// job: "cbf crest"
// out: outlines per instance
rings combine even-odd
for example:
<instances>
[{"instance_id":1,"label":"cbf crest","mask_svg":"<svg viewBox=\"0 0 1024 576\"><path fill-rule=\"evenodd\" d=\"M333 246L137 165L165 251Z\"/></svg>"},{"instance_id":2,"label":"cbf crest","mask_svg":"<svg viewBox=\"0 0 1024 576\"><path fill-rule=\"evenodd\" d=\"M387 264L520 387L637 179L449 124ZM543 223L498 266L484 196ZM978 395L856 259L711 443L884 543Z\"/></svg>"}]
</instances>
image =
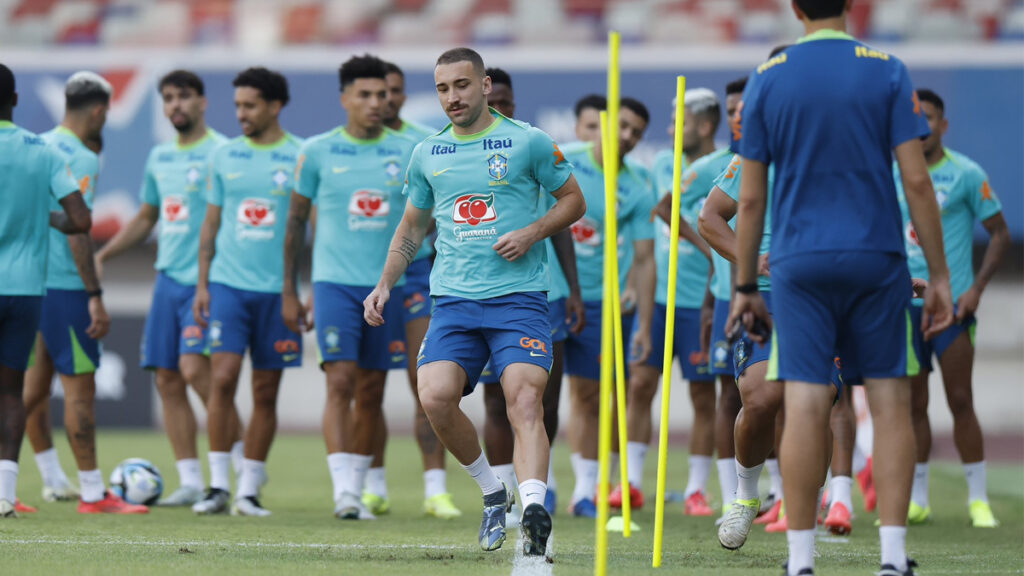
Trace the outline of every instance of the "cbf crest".
<instances>
[{"instance_id":1,"label":"cbf crest","mask_svg":"<svg viewBox=\"0 0 1024 576\"><path fill-rule=\"evenodd\" d=\"M393 159L390 159L385 162L384 167L385 172L388 177L387 185L390 186L398 185L402 183L400 177L402 173L402 169L398 161Z\"/></svg>"},{"instance_id":2,"label":"cbf crest","mask_svg":"<svg viewBox=\"0 0 1024 576\"><path fill-rule=\"evenodd\" d=\"M501 153L493 153L487 158L488 173L493 181L490 185L503 184L508 184L504 181L508 173L508 160L507 156Z\"/></svg>"},{"instance_id":3,"label":"cbf crest","mask_svg":"<svg viewBox=\"0 0 1024 576\"><path fill-rule=\"evenodd\" d=\"M270 192L275 195L286 195L288 191L284 186L289 182L288 171L279 167L274 170L271 177L272 182L275 188Z\"/></svg>"}]
</instances>

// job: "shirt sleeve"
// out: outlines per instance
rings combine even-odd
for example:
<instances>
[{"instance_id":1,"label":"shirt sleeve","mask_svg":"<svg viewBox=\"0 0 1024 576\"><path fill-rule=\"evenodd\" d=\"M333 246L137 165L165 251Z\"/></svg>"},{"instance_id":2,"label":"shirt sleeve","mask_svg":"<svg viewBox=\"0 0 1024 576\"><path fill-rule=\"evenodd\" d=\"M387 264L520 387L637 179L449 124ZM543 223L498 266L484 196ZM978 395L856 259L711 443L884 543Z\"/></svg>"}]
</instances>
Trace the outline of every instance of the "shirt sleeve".
<instances>
[{"instance_id":1,"label":"shirt sleeve","mask_svg":"<svg viewBox=\"0 0 1024 576\"><path fill-rule=\"evenodd\" d=\"M207 203L217 206L223 206L224 193L223 182L219 173L216 167L217 161L219 154L215 152L211 156L207 171Z\"/></svg>"},{"instance_id":2,"label":"shirt sleeve","mask_svg":"<svg viewBox=\"0 0 1024 576\"><path fill-rule=\"evenodd\" d=\"M734 148L742 157L759 161L765 164L771 164L771 152L769 146L768 132L766 127L763 108L764 86L763 76L755 72L751 76L737 109L734 121L734 138L739 138L738 150Z\"/></svg>"},{"instance_id":3,"label":"shirt sleeve","mask_svg":"<svg viewBox=\"0 0 1024 576\"><path fill-rule=\"evenodd\" d=\"M403 193L416 208L423 210L430 210L434 207L435 199L432 187L421 166L422 142L415 147L408 165Z\"/></svg>"},{"instance_id":4,"label":"shirt sleeve","mask_svg":"<svg viewBox=\"0 0 1024 576\"><path fill-rule=\"evenodd\" d=\"M1002 208L1000 201L991 187L989 181L987 174L979 167L972 172L972 180L969 188L970 200L973 213L979 221L984 221L1001 212Z\"/></svg>"},{"instance_id":5,"label":"shirt sleeve","mask_svg":"<svg viewBox=\"0 0 1024 576\"><path fill-rule=\"evenodd\" d=\"M49 161L50 189L51 193L58 201L79 190L79 186L73 177L71 170L66 161L63 155L47 145L45 153Z\"/></svg>"},{"instance_id":6,"label":"shirt sleeve","mask_svg":"<svg viewBox=\"0 0 1024 576\"><path fill-rule=\"evenodd\" d=\"M151 154L147 161L144 172L144 176L140 194L140 198L143 203L158 207L160 206L160 201L159 192L153 172L153 155Z\"/></svg>"},{"instance_id":7,"label":"shirt sleeve","mask_svg":"<svg viewBox=\"0 0 1024 576\"><path fill-rule=\"evenodd\" d=\"M739 155L734 155L730 163L724 171L714 179L713 187L717 187L730 198L738 202L740 187L742 159Z\"/></svg>"},{"instance_id":8,"label":"shirt sleeve","mask_svg":"<svg viewBox=\"0 0 1024 576\"><path fill-rule=\"evenodd\" d=\"M572 164L566 160L564 155L555 142L544 132L531 126L528 130L530 149L530 160L533 173L537 181L543 189L552 192L556 191L564 185L572 174Z\"/></svg>"},{"instance_id":9,"label":"shirt sleeve","mask_svg":"<svg viewBox=\"0 0 1024 576\"><path fill-rule=\"evenodd\" d=\"M73 155L69 164L72 174L78 183L78 189L82 194L86 204L90 209L92 208L99 167L98 157L94 154L77 153Z\"/></svg>"},{"instance_id":10,"label":"shirt sleeve","mask_svg":"<svg viewBox=\"0 0 1024 576\"><path fill-rule=\"evenodd\" d=\"M890 114L891 121L890 130L890 137L893 148L913 139L922 139L931 134L919 100L911 82L906 66L900 61L896 59L896 68L894 82L894 93L892 98Z\"/></svg>"},{"instance_id":11,"label":"shirt sleeve","mask_svg":"<svg viewBox=\"0 0 1024 576\"><path fill-rule=\"evenodd\" d=\"M296 192L302 196L314 201L316 200L320 182L320 176L319 161L310 143L302 145L297 161L295 179L297 187Z\"/></svg>"}]
</instances>

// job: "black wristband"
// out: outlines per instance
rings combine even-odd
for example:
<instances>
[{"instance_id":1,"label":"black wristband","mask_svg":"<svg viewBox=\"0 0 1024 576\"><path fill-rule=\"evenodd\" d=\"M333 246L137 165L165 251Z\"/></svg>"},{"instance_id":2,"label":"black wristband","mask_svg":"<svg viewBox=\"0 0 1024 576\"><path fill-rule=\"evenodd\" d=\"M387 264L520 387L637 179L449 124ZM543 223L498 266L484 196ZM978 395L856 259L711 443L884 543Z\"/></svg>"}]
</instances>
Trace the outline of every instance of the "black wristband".
<instances>
[{"instance_id":1,"label":"black wristband","mask_svg":"<svg viewBox=\"0 0 1024 576\"><path fill-rule=\"evenodd\" d=\"M757 283L749 283L749 284L736 285L735 292L743 294L752 294L758 292L758 287Z\"/></svg>"},{"instance_id":2,"label":"black wristband","mask_svg":"<svg viewBox=\"0 0 1024 576\"><path fill-rule=\"evenodd\" d=\"M91 298L96 297L101 297L104 291L100 288L97 289L92 291L86 291L87 295Z\"/></svg>"}]
</instances>

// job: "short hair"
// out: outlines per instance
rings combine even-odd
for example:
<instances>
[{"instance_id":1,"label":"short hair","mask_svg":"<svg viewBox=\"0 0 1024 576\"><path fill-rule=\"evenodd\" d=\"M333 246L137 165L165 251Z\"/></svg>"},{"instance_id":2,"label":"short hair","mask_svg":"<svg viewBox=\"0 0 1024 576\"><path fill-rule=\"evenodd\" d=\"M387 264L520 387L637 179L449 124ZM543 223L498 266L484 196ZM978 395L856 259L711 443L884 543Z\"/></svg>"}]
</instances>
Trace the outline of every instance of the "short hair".
<instances>
[{"instance_id":1,"label":"short hair","mask_svg":"<svg viewBox=\"0 0 1024 576\"><path fill-rule=\"evenodd\" d=\"M943 116L945 111L944 101L935 91L925 88L915 90L919 101L930 103L938 109Z\"/></svg>"},{"instance_id":2,"label":"short hair","mask_svg":"<svg viewBox=\"0 0 1024 576\"><path fill-rule=\"evenodd\" d=\"M645 124L649 124L650 120L650 115L646 106L641 102L635 98L625 97L620 100L620 107L627 109L631 111L644 120Z\"/></svg>"},{"instance_id":3,"label":"short hair","mask_svg":"<svg viewBox=\"0 0 1024 576\"><path fill-rule=\"evenodd\" d=\"M513 86L511 76L503 69L496 67L490 67L485 70L486 75L490 77L493 84L503 84L507 86L511 89Z\"/></svg>"},{"instance_id":4,"label":"short hair","mask_svg":"<svg viewBox=\"0 0 1024 576\"><path fill-rule=\"evenodd\" d=\"M354 56L340 66L339 73L340 89L343 91L357 79L370 78L384 80L387 74L387 68L385 62L377 57L369 54L365 54L361 56Z\"/></svg>"},{"instance_id":5,"label":"short hair","mask_svg":"<svg viewBox=\"0 0 1024 576\"><path fill-rule=\"evenodd\" d=\"M770 51L769 58L774 57L787 49L793 45L789 44L783 44L775 47Z\"/></svg>"},{"instance_id":6,"label":"short hair","mask_svg":"<svg viewBox=\"0 0 1024 576\"><path fill-rule=\"evenodd\" d=\"M812 21L841 16L845 10L847 0L795 0L796 4L805 15Z\"/></svg>"},{"instance_id":7,"label":"short hair","mask_svg":"<svg viewBox=\"0 0 1024 576\"><path fill-rule=\"evenodd\" d=\"M16 84L15 77L12 70L3 64L0 64L0 108L6 108L12 105L15 92L16 92Z\"/></svg>"},{"instance_id":8,"label":"short hair","mask_svg":"<svg viewBox=\"0 0 1024 576\"><path fill-rule=\"evenodd\" d=\"M397 74L404 79L405 76L403 71L397 64L387 61L383 61L386 70L386 74Z\"/></svg>"},{"instance_id":9,"label":"short hair","mask_svg":"<svg viewBox=\"0 0 1024 576\"><path fill-rule=\"evenodd\" d=\"M729 82L726 86L726 95L742 94L744 91L749 78L745 76Z\"/></svg>"},{"instance_id":10,"label":"short hair","mask_svg":"<svg viewBox=\"0 0 1024 576\"><path fill-rule=\"evenodd\" d=\"M173 86L179 88L189 88L195 91L198 96L205 96L205 87L203 82L199 76L192 71L181 69L177 69L168 73L161 78L158 85L158 92L162 92L163 88L167 86Z\"/></svg>"},{"instance_id":11,"label":"short hair","mask_svg":"<svg viewBox=\"0 0 1024 576\"><path fill-rule=\"evenodd\" d=\"M65 104L67 110L79 110L94 104L109 104L113 91L111 84L101 76L93 72L87 71L80 71L72 75L65 84Z\"/></svg>"},{"instance_id":12,"label":"short hair","mask_svg":"<svg viewBox=\"0 0 1024 576\"><path fill-rule=\"evenodd\" d=\"M279 101L284 107L289 101L289 89L287 80L283 75L275 71L271 71L264 67L251 67L240 72L231 83L235 87L248 87L258 90L262 98L267 101Z\"/></svg>"},{"instance_id":13,"label":"short hair","mask_svg":"<svg viewBox=\"0 0 1024 576\"><path fill-rule=\"evenodd\" d=\"M605 96L598 94L588 94L577 101L574 106L574 115L578 118L584 109L593 108L599 111L607 110L607 100Z\"/></svg>"},{"instance_id":14,"label":"short hair","mask_svg":"<svg viewBox=\"0 0 1024 576\"><path fill-rule=\"evenodd\" d=\"M686 91L684 95L684 106L694 115L706 119L711 122L713 126L713 130L717 130L721 117L721 106L718 97L712 90L705 88L694 88Z\"/></svg>"},{"instance_id":15,"label":"short hair","mask_svg":"<svg viewBox=\"0 0 1024 576\"><path fill-rule=\"evenodd\" d=\"M436 65L452 64L460 62L467 61L473 65L474 71L482 77L486 75L486 70L482 58L479 53L472 49L467 47L461 47L448 50L441 54L437 60Z\"/></svg>"}]
</instances>

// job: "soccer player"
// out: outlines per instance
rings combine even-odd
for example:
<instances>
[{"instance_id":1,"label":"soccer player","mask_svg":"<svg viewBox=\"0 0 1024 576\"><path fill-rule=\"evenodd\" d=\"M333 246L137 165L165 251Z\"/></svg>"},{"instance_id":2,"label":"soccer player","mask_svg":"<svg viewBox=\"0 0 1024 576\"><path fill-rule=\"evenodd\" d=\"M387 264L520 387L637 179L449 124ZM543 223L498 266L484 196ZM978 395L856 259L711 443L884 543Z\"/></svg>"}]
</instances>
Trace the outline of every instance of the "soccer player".
<instances>
[{"instance_id":1,"label":"soccer player","mask_svg":"<svg viewBox=\"0 0 1024 576\"><path fill-rule=\"evenodd\" d=\"M999 199L991 189L985 171L970 158L943 146L943 137L948 127L943 99L932 90L919 89L916 93L932 134L923 142L925 157L942 215L943 241L951 275L952 295L956 303L954 324L927 343L918 329L914 336L915 353L923 371L913 380L913 416L917 453L908 522L914 525L928 520L931 512L928 497L928 462L931 446L931 434L928 416L928 378L933 354L938 358L948 404L953 416L955 442L961 458L968 486L968 504L971 523L976 527L994 527L998 525L989 505L986 486L987 477L982 434L973 403L972 378L974 347L975 313L982 293L992 277L1010 243L1010 237ZM904 211L905 240L911 276L928 279L928 269L913 223ZM973 229L975 221L980 221L990 237L978 276L974 277L972 262ZM911 310L913 319L922 316L921 302L916 300ZM898 165L894 171L900 184ZM902 187L898 185L902 201L904 197Z\"/></svg>"},{"instance_id":2,"label":"soccer player","mask_svg":"<svg viewBox=\"0 0 1024 576\"><path fill-rule=\"evenodd\" d=\"M444 446L439 442L420 404L417 389L417 372L415 355L407 351L418 351L429 325L431 307L430 302L429 279L434 250L432 241L424 241L414 260L405 273L403 317L405 326L405 363L415 403L414 428L424 467L424 513L443 519L451 519L461 516L461 512L455 505L447 489ZM406 99L404 72L397 65L385 61L388 95L383 114L384 125L402 135L420 141L437 131L401 118L401 111ZM386 421L382 416L374 436L374 460L367 474L363 502L373 514L386 514L390 508L384 464L384 453L387 437Z\"/></svg>"},{"instance_id":3,"label":"soccer player","mask_svg":"<svg viewBox=\"0 0 1024 576\"><path fill-rule=\"evenodd\" d=\"M574 516L592 517L595 513L594 497L598 473L598 435L603 286L604 265L603 236L605 225L604 180L604 151L599 140L590 146L577 147L565 157L573 164L588 206L586 214L571 226L583 299L588 322L580 334L571 334L566 344L566 371L571 378L573 418L580 421L578 444L580 458L574 461L576 483L569 509ZM616 135L619 139L619 164L617 218L620 244L632 244L635 259L630 267L627 250L619 248L620 286L626 285L626 274L635 275L634 285L638 287L636 307L638 311L630 340L624 348L630 364L646 362L651 352L651 327L655 292L654 232L650 217L655 201L649 172L623 158L640 142L649 122L649 111L640 101L625 97L621 101L620 123ZM635 493L631 502L632 507L642 508L642 495ZM616 490L609 498L621 504L621 490ZM623 333L630 329L630 324L624 324Z\"/></svg>"},{"instance_id":4,"label":"soccer player","mask_svg":"<svg viewBox=\"0 0 1024 576\"><path fill-rule=\"evenodd\" d=\"M281 307L285 324L297 333L305 326L316 329L321 366L326 375L327 395L323 421L328 467L332 478L335 516L344 519L375 519L362 500L365 478L373 458L374 433L380 425L385 380L394 355L405 338L402 316L401 281L395 291L397 299L385 307L386 326L370 327L361 321L362 303L380 276L391 238L401 218L402 173L417 141L400 135L383 125L383 110L387 105L386 64L372 55L352 57L339 68L341 103L346 112L347 124L307 140L300 151L296 188L292 193L284 250L285 279ZM315 305L313 322L306 322L306 312L299 301L297 287L299 257L311 208L316 201L318 213L318 232L314 240L312 279Z\"/></svg>"},{"instance_id":5,"label":"soccer player","mask_svg":"<svg viewBox=\"0 0 1024 576\"><path fill-rule=\"evenodd\" d=\"M99 363L101 350L99 341L109 330L110 321L103 303L100 282L95 270L92 240L86 233L70 235L66 238L56 230L51 232L47 265L46 295L43 300L39 334L36 342L34 363L26 375L25 404L29 417L49 399L54 371L59 373L65 396L65 426L78 469L81 491L78 509L80 513L106 513L129 514L149 512L147 507L129 504L107 491L96 457L95 438L95 372ZM60 125L41 137L64 155L72 174L79 182L86 204L91 206L99 170L99 157L83 144L100 133L105 123L112 93L110 83L93 72L77 72L65 84L65 114ZM49 431L32 426L27 429L43 476L59 490L47 492L44 487L44 499L53 500L70 495L60 491L69 484L58 464Z\"/></svg>"},{"instance_id":6,"label":"soccer player","mask_svg":"<svg viewBox=\"0 0 1024 576\"><path fill-rule=\"evenodd\" d=\"M196 514L227 513L230 496L229 473L233 435L231 416L243 357L249 348L252 366L253 411L244 441L244 462L231 512L238 515L269 516L258 499L260 488L266 481L265 463L276 429L276 401L283 368L301 365L301 336L282 321L283 250L289 194L292 188L301 140L283 130L277 117L289 100L288 82L281 74L258 66L241 71L233 81L236 116L244 134L218 147L210 156L206 213L200 234L198 278L193 307L195 322L206 331L211 354L212 379L207 404L211 484L205 498L191 507Z\"/></svg>"},{"instance_id":7,"label":"soccer player","mask_svg":"<svg viewBox=\"0 0 1024 576\"><path fill-rule=\"evenodd\" d=\"M817 497L826 459L830 408L836 394L829 380L835 349L855 360L864 379L876 432L874 470L879 499L882 576L913 574L905 552L906 515L910 492L914 444L910 413L910 377L919 370L910 348L910 277L907 269L897 197L890 166L893 152L899 165L910 211L928 263L931 281L925 295L922 327L928 339L948 326L953 318L948 274L943 253L940 220L920 141L929 132L905 67L897 58L863 45L844 33L849 0L795 0L793 6L808 35L752 72L735 122L743 171L738 208L736 288L728 325L741 320L754 343L765 343L773 321L757 288L759 245L764 227L768 165L774 162L777 186L772 189L771 262L774 334L767 378L785 381L785 406L789 415L782 438L784 490L788 517L789 575L813 574Z\"/></svg>"},{"instance_id":8,"label":"soccer player","mask_svg":"<svg viewBox=\"0 0 1024 576\"><path fill-rule=\"evenodd\" d=\"M574 114L576 119L574 131L579 142L590 143L601 141L600 112L606 110L607 102L605 96L597 94L589 94L579 99L574 106Z\"/></svg>"},{"instance_id":9,"label":"soccer player","mask_svg":"<svg viewBox=\"0 0 1024 576\"><path fill-rule=\"evenodd\" d=\"M684 495L684 511L685 515L708 516L713 514L706 497L706 483L710 473L715 440L716 400L714 376L710 374L708 363L701 341L701 309L708 284L710 252L703 240L695 238L696 243L682 239L679 244L673 355L678 358L683 376L689 383L694 418L690 441L689 476ZM651 406L658 387L663 361L668 280L670 231L668 219L656 223L655 242L655 259L657 267L657 285L653 320L650 327L652 348L647 361L632 367L629 385L628 419L629 437L627 452L629 463L631 502L643 502L641 487L645 457L652 433ZM707 88L688 89L684 97L684 150L689 164L682 176L681 217L692 234L700 209L715 178L729 162L729 149L715 150L714 137L721 119L721 107L717 96ZM667 200L670 213L673 182L673 152L663 151L655 158L654 173L657 194ZM732 500L732 490L723 486L723 502ZM723 387L723 396L731 392Z\"/></svg>"},{"instance_id":10,"label":"soccer player","mask_svg":"<svg viewBox=\"0 0 1024 576\"><path fill-rule=\"evenodd\" d=\"M204 331L193 321L192 306L198 272L199 233L206 209L204 193L206 167L211 152L227 139L206 125L205 116L207 101L203 82L194 72L176 69L161 78L157 88L163 103L163 112L178 133L176 141L156 145L147 160L139 210L135 217L95 255L97 272L102 275L103 263L147 239L156 225L160 222L153 303L143 336L141 366L155 372L156 387L162 402L165 427L175 456L180 488L158 502L157 506L190 506L202 499L204 484L196 444L196 419L187 395L189 385L205 403L208 397L210 374L209 358L205 355L206 341ZM242 454L241 428L236 409L232 403L229 415L233 437L232 455L240 466Z\"/></svg>"},{"instance_id":11,"label":"soccer player","mask_svg":"<svg viewBox=\"0 0 1024 576\"><path fill-rule=\"evenodd\" d=\"M570 165L553 141L539 129L490 113L485 102L491 86L481 56L469 48L455 48L440 55L434 72L439 101L452 123L417 146L410 162L405 190L409 198L401 224L395 234L380 281L365 302L364 318L374 327L384 324L383 312L393 288L420 247L433 212L438 220L438 256L430 279L434 308L430 328L418 356L420 400L439 438L476 481L484 495L484 511L478 541L484 550L497 550L505 540L505 516L515 495L497 479L481 451L473 424L459 408L460 396L476 382L489 354L500 375L516 437L515 459L524 509L521 526L527 555L544 555L552 521L544 507L549 446L544 430L541 400L551 362L548 324L546 256L538 242L571 224L586 208ZM557 202L553 208L542 215L537 188L551 191Z\"/></svg>"},{"instance_id":12,"label":"soccer player","mask_svg":"<svg viewBox=\"0 0 1024 576\"><path fill-rule=\"evenodd\" d=\"M3 202L0 208L0 258L9 276L0 286L0 388L0 418L4 423L0 436L0 518L18 516L15 512L19 454L25 430L26 412L23 397L24 380L40 320L46 286L47 257L50 227L64 234L87 234L91 226L91 217L80 186L73 177L65 156L41 138L13 124L13 110L18 104L15 75L7 66L0 64L0 170L5 176L0 186Z\"/></svg>"}]
</instances>

